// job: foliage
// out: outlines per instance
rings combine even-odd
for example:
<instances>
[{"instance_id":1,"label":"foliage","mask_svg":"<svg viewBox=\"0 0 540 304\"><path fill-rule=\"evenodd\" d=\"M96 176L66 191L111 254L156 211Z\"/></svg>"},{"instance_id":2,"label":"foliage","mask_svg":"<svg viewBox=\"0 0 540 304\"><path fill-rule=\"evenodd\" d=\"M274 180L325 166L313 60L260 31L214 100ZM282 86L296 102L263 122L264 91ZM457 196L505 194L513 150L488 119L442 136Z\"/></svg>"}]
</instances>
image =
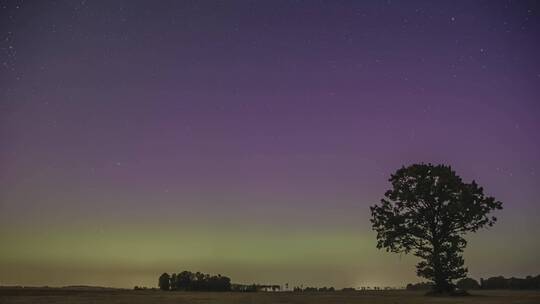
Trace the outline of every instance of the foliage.
<instances>
[{"instance_id":1,"label":"foliage","mask_svg":"<svg viewBox=\"0 0 540 304\"><path fill-rule=\"evenodd\" d=\"M489 215L491 211L502 208L502 203L489 196L484 195L483 188L478 186L475 181L466 184L448 165L416 164L407 167L403 167L395 172L389 180L393 188L388 190L379 204L371 207L373 229L377 232L377 248L396 253L412 253L423 260L417 266L417 274L434 282L434 291L439 292L451 292L454 288L452 281L465 277L467 272L462 255L466 242L463 236L468 232L474 232L486 226L491 226L496 222L496 218Z\"/></svg>"},{"instance_id":2,"label":"foliage","mask_svg":"<svg viewBox=\"0 0 540 304\"><path fill-rule=\"evenodd\" d=\"M159 277L158 281L158 285L161 290L170 290L170 277L168 273L164 273Z\"/></svg>"},{"instance_id":3,"label":"foliage","mask_svg":"<svg viewBox=\"0 0 540 304\"><path fill-rule=\"evenodd\" d=\"M406 289L407 290L429 290L433 289L434 285L433 283L429 282L422 282L420 283L413 284L411 283L407 284Z\"/></svg>"},{"instance_id":4,"label":"foliage","mask_svg":"<svg viewBox=\"0 0 540 304\"><path fill-rule=\"evenodd\" d=\"M177 274L173 273L169 278L169 283L170 289L164 289L166 290L197 291L231 291L231 281L229 277L218 275L212 275L206 274L199 272L193 273L189 271L183 271ZM160 281L161 283L161 276Z\"/></svg>"},{"instance_id":5,"label":"foliage","mask_svg":"<svg viewBox=\"0 0 540 304\"><path fill-rule=\"evenodd\" d=\"M480 284L475 279L471 278L464 278L457 281L456 286L458 288L462 290L471 290L478 289L480 288Z\"/></svg>"},{"instance_id":6,"label":"foliage","mask_svg":"<svg viewBox=\"0 0 540 304\"><path fill-rule=\"evenodd\" d=\"M540 289L540 275L534 276L536 277L530 276L525 277L527 278L516 278L512 277L507 279L502 276L494 277L489 278L485 280L481 279L480 286L481 289Z\"/></svg>"},{"instance_id":7,"label":"foliage","mask_svg":"<svg viewBox=\"0 0 540 304\"><path fill-rule=\"evenodd\" d=\"M246 292L270 291L274 292L276 291L280 291L281 289L280 285L271 285L251 284L246 285L244 284L232 284L231 287L231 291Z\"/></svg>"}]
</instances>

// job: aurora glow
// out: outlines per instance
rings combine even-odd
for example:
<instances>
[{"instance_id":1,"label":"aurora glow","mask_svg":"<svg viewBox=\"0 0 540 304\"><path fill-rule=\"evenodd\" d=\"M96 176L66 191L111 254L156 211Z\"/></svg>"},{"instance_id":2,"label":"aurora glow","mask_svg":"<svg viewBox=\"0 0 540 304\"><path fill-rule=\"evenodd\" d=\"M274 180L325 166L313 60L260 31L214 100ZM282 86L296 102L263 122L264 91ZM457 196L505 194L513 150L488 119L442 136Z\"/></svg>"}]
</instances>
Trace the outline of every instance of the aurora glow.
<instances>
[{"instance_id":1,"label":"aurora glow","mask_svg":"<svg viewBox=\"0 0 540 304\"><path fill-rule=\"evenodd\" d=\"M540 214L538 205L540 194L540 6L536 1L369 2L327 1L228 1L224 2L160 1L47 1L33 2L11 1L1 3L0 83L0 284L51 285L155 286L159 272L188 270L227 274L236 282L329 286L401 286L416 280L413 257L391 255L377 250L369 221L369 206L378 201L388 187L387 178L397 167L416 162L449 163L466 180L476 179L489 193L505 203L496 227L471 236L465 256L470 275L476 278L498 275L521 276L540 273Z\"/></svg>"}]
</instances>

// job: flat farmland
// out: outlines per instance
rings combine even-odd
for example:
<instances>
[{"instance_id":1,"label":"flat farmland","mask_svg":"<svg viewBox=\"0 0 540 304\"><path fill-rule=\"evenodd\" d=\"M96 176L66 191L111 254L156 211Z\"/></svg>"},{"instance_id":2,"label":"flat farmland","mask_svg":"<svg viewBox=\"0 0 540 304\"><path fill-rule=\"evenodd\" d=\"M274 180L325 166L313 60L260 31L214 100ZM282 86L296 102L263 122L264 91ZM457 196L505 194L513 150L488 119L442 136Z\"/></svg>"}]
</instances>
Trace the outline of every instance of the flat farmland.
<instances>
[{"instance_id":1,"label":"flat farmland","mask_svg":"<svg viewBox=\"0 0 540 304\"><path fill-rule=\"evenodd\" d=\"M485 304L540 303L540 291L477 291L466 297L425 297L422 292L404 291L368 291L346 292L305 292L301 293L283 292L234 293L230 292L219 293L215 292L175 292L116 290L112 289L96 290L68 290L60 288L16 288L12 289L2 288L0 292L0 304L25 304L29 303L52 304L88 304L93 303L130 304L177 303L223 304L236 303L246 304L295 303L301 304L316 303L324 304L335 303L381 304L434 303L481 303Z\"/></svg>"}]
</instances>

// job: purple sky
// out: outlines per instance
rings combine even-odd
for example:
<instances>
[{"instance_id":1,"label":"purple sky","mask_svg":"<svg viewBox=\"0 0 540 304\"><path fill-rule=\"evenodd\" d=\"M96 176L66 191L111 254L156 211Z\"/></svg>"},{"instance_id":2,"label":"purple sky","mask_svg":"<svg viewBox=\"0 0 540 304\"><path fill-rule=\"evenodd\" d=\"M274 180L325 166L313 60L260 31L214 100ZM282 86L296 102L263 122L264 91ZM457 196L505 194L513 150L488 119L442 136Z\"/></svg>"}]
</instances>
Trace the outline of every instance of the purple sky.
<instances>
[{"instance_id":1,"label":"purple sky","mask_svg":"<svg viewBox=\"0 0 540 304\"><path fill-rule=\"evenodd\" d=\"M498 227L481 233L482 248L471 248L467 262L472 275L523 275L540 273L538 234L540 183L540 5L534 1L359 1L235 1L231 2L195 1L0 1L0 229L0 244L13 248L0 256L0 283L37 284L102 283L110 271L97 272L92 279L74 264L85 263L104 268L126 259L126 269L140 269L138 281L126 279L127 275L105 282L110 285L153 284L159 271L193 270L222 271L238 281L282 281L277 273L249 274L272 263L292 281L329 285L398 284L414 279L414 259L371 280L365 278L363 251L382 264L400 259L396 256L376 255L374 234L370 230L368 207L377 202L388 187L387 177L400 166L416 162L447 163L467 181L474 179L505 204ZM101 235L107 235L111 244L119 242L128 226L141 234L140 242L170 246L176 237L187 237L192 224L205 227L195 240L177 240L180 248L192 248L198 242L215 249L199 260L196 249L192 256L146 256L134 261L122 248L139 248L127 241L109 250L91 245ZM295 256L336 245L334 256L316 255L299 270L287 272ZM49 263L48 274L33 279L15 273L32 273L45 245L48 249L43 265ZM476 256L496 250L496 243L524 251L500 251L486 263ZM265 253L247 246L261 237L272 239ZM255 260L248 266L232 267L245 251ZM287 253L294 241L311 237L316 241ZM162 243L152 237L161 225L167 227ZM318 280L318 273L325 271L334 273L336 278ZM488 267L493 260L509 266L499 271ZM67 232L84 235L82 242L72 239ZM237 245L225 254L225 239ZM77 256L89 245L95 254ZM327 258L344 261L326 266ZM361 266L350 271L342 270L353 264ZM32 237L40 231L39 245ZM272 250L286 252L276 258Z\"/></svg>"}]
</instances>

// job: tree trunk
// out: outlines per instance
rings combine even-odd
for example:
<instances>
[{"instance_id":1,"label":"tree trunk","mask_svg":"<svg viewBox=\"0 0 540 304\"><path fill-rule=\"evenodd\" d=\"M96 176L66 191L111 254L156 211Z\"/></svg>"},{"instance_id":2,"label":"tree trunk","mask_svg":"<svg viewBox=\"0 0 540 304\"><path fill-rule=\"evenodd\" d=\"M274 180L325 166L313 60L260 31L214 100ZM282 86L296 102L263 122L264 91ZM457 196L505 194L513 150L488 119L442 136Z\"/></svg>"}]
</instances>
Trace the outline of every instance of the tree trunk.
<instances>
[{"instance_id":1,"label":"tree trunk","mask_svg":"<svg viewBox=\"0 0 540 304\"><path fill-rule=\"evenodd\" d=\"M439 242L434 240L432 244L433 244L433 254L432 258L431 265L433 269L434 281L435 286L434 287L434 293L450 293L454 290L452 284L448 281L448 277L445 273L444 268L442 264L440 246Z\"/></svg>"}]
</instances>

